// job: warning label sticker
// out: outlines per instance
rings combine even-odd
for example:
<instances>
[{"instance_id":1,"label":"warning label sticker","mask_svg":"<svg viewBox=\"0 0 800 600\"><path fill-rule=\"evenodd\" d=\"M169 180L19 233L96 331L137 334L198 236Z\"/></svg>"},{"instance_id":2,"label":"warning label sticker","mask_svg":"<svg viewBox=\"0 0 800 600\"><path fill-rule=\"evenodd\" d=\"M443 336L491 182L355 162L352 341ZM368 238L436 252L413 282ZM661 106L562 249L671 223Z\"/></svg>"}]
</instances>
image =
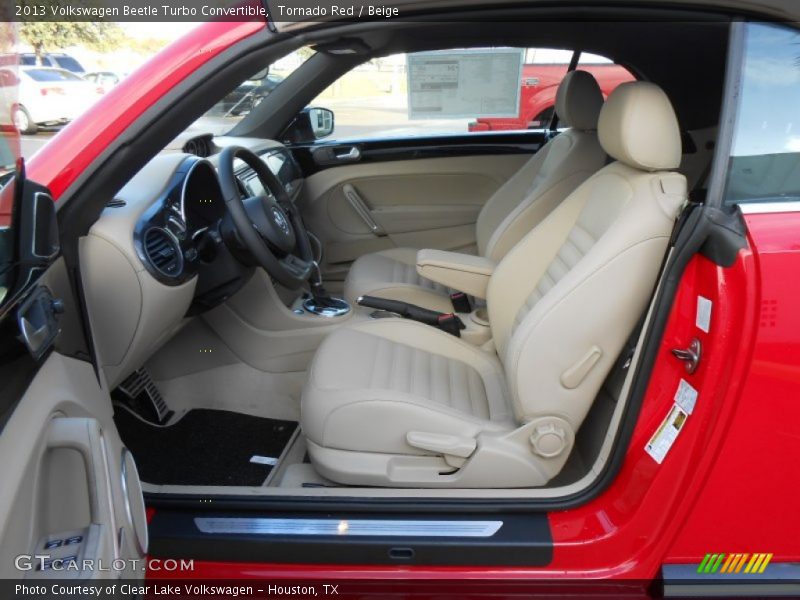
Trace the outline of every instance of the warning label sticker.
<instances>
[{"instance_id":1,"label":"warning label sticker","mask_svg":"<svg viewBox=\"0 0 800 600\"><path fill-rule=\"evenodd\" d=\"M711 316L713 304L711 300L702 296L698 296L697 301L696 324L698 328L706 333L709 333L710 329Z\"/></svg>"},{"instance_id":2,"label":"warning label sticker","mask_svg":"<svg viewBox=\"0 0 800 600\"><path fill-rule=\"evenodd\" d=\"M676 404L671 409L645 447L645 451L660 465L675 442L685 423L689 415Z\"/></svg>"},{"instance_id":3,"label":"warning label sticker","mask_svg":"<svg viewBox=\"0 0 800 600\"><path fill-rule=\"evenodd\" d=\"M681 379L674 398L675 403L688 414L691 415L694 409L698 395L698 391L693 386L683 379Z\"/></svg>"}]
</instances>

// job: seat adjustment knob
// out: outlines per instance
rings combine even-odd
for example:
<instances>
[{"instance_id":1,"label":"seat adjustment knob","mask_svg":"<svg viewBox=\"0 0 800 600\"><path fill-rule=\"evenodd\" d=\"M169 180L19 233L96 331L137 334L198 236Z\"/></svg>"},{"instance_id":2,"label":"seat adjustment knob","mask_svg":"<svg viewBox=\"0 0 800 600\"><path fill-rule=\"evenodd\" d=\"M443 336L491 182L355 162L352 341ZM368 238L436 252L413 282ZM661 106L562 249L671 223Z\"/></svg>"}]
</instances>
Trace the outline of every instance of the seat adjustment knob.
<instances>
[{"instance_id":1,"label":"seat adjustment knob","mask_svg":"<svg viewBox=\"0 0 800 600\"><path fill-rule=\"evenodd\" d=\"M531 434L530 440L534 453L545 458L553 458L561 454L567 446L567 436L565 430L552 423L538 425Z\"/></svg>"}]
</instances>

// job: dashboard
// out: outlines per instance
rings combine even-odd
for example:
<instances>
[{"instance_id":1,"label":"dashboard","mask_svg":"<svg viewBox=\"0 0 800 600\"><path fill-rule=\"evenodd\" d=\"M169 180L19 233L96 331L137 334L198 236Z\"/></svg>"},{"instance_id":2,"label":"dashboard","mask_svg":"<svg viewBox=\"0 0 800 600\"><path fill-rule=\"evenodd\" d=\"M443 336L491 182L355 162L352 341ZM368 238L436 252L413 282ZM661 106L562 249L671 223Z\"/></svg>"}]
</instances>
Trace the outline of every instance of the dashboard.
<instances>
[{"instance_id":1,"label":"dashboard","mask_svg":"<svg viewBox=\"0 0 800 600\"><path fill-rule=\"evenodd\" d=\"M144 213L135 226L134 239L138 257L152 276L165 285L179 285L200 274L217 259L217 252L223 233L219 227L227 212L212 154L209 158L188 156L179 164L161 195ZM290 198L294 199L302 184L301 172L290 152L284 148L267 147L258 154L278 179ZM235 173L243 196L272 195L262 184L254 171L242 161L236 161Z\"/></svg>"},{"instance_id":2,"label":"dashboard","mask_svg":"<svg viewBox=\"0 0 800 600\"><path fill-rule=\"evenodd\" d=\"M290 152L279 143L267 140L236 138L214 138L216 152L204 157L185 153L165 152L152 159L108 203L104 211L81 242L80 252L81 268L94 338L111 386L118 384L179 330L187 317L202 313L222 303L248 282L255 269L240 255L234 255L225 226L230 222L217 174L218 153L227 145L245 146L263 159L294 202L303 186L301 171ZM251 167L241 164L234 170L242 193L250 197L264 192Z\"/></svg>"}]
</instances>

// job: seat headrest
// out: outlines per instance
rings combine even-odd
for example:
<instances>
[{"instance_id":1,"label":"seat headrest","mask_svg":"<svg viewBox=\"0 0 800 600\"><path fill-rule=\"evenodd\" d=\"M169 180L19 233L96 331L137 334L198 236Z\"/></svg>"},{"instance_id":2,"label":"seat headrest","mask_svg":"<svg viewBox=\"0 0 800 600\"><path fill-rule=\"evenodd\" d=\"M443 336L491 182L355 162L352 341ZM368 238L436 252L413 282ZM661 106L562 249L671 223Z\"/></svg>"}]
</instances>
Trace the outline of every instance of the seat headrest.
<instances>
[{"instance_id":1,"label":"seat headrest","mask_svg":"<svg viewBox=\"0 0 800 600\"><path fill-rule=\"evenodd\" d=\"M628 82L617 87L608 98L601 111L598 127L599 141L606 153L616 160L635 168L647 171L674 169L679 167L682 154L682 142L677 118L671 103L664 91L658 86L649 82Z\"/></svg>"},{"instance_id":2,"label":"seat headrest","mask_svg":"<svg viewBox=\"0 0 800 600\"><path fill-rule=\"evenodd\" d=\"M598 119L604 100L601 90L595 78L589 72L577 70L568 73L564 78L557 91L555 108L559 121L575 129L582 130L596 130L598 126Z\"/></svg>"}]
</instances>

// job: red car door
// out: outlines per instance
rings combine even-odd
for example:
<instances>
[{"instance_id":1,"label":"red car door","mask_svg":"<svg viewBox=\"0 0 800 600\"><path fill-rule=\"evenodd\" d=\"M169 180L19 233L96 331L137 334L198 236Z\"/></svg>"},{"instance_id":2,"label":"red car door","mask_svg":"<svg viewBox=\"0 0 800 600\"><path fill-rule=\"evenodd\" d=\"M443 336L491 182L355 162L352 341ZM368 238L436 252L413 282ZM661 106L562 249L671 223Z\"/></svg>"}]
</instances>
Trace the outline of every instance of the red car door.
<instances>
[{"instance_id":1,"label":"red car door","mask_svg":"<svg viewBox=\"0 0 800 600\"><path fill-rule=\"evenodd\" d=\"M672 339L664 339L664 364L674 372L662 380L684 378L699 391L695 414L687 421L686 434L693 426L704 431L701 445L693 451L676 446L674 462L685 461L695 472L693 485L680 491L689 510L672 516L681 521L665 557L664 584L690 579L711 586L747 582L766 592L768 587L800 579L800 546L792 532L800 531L800 513L795 509L798 490L795 474L800 453L800 312L796 309L800 291L800 100L798 32L785 26L750 23L734 28L734 44L740 47L741 66L731 83L741 90L734 101L735 119L731 124L731 142L720 192L723 209L736 215L746 233L746 245L739 250L731 267L721 268L703 259L696 260L683 281ZM692 376L666 354L671 346L684 347L694 338L700 339L703 355L698 369ZM701 307L701 297L709 300Z\"/></svg>"}]
</instances>

